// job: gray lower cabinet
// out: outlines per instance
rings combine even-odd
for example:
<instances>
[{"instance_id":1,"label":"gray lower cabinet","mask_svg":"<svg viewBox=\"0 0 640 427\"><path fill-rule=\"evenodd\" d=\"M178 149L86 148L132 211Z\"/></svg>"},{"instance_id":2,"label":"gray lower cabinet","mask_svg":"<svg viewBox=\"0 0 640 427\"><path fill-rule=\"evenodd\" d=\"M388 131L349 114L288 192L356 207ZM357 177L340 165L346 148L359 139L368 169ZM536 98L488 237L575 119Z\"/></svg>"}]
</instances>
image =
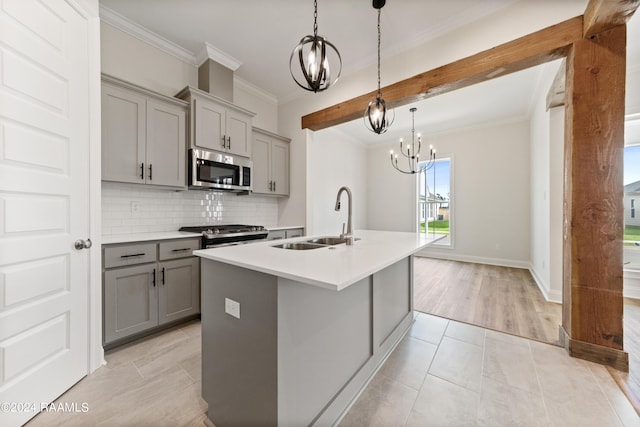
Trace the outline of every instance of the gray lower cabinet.
<instances>
[{"instance_id":1,"label":"gray lower cabinet","mask_svg":"<svg viewBox=\"0 0 640 427\"><path fill-rule=\"evenodd\" d=\"M182 319L192 318L200 312L200 276L199 259L191 255L193 250L199 249L199 238L179 240L112 245L105 246L103 252L104 269L103 284L103 344L107 347L112 347L129 338L153 331L164 325L174 324Z\"/></svg>"},{"instance_id":2,"label":"gray lower cabinet","mask_svg":"<svg viewBox=\"0 0 640 427\"><path fill-rule=\"evenodd\" d=\"M158 286L158 322L160 325L178 320L187 316L199 313L199 259L192 257L190 258L164 262L159 264L159 268L161 276L160 284Z\"/></svg>"},{"instance_id":3,"label":"gray lower cabinet","mask_svg":"<svg viewBox=\"0 0 640 427\"><path fill-rule=\"evenodd\" d=\"M293 229L289 229L283 231L285 231L285 236L287 239L290 238L300 237L304 236L304 228L297 228Z\"/></svg>"},{"instance_id":4,"label":"gray lower cabinet","mask_svg":"<svg viewBox=\"0 0 640 427\"><path fill-rule=\"evenodd\" d=\"M267 237L267 240L276 240L300 237L304 236L304 228L293 228L291 229L282 229L270 230Z\"/></svg>"},{"instance_id":5,"label":"gray lower cabinet","mask_svg":"<svg viewBox=\"0 0 640 427\"><path fill-rule=\"evenodd\" d=\"M104 343L107 344L114 341L149 329L157 325L158 312L155 287L153 278L156 268L155 264L142 265L106 271L104 277Z\"/></svg>"}]
</instances>

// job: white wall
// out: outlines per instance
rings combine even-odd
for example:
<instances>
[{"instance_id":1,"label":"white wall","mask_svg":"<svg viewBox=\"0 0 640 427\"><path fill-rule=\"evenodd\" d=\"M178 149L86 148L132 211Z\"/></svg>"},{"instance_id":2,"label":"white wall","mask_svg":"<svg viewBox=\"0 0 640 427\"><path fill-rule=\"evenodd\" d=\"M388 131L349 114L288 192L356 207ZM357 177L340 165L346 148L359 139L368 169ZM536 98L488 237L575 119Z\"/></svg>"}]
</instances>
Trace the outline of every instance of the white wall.
<instances>
[{"instance_id":1,"label":"white wall","mask_svg":"<svg viewBox=\"0 0 640 427\"><path fill-rule=\"evenodd\" d=\"M550 110L550 119L549 176L550 190L549 219L550 252L549 261L550 265L549 300L555 302L562 303L563 276L563 232L564 176L564 143L565 121L565 107L558 107Z\"/></svg>"},{"instance_id":2,"label":"white wall","mask_svg":"<svg viewBox=\"0 0 640 427\"><path fill-rule=\"evenodd\" d=\"M489 124L484 127L464 129L454 133L426 136L426 140L435 146L442 157L452 155L453 184L452 189L452 248L430 247L420 255L465 261L520 267L528 267L530 256L530 210L529 189L530 185L529 144L529 121L520 117L517 121ZM400 207L381 203L373 209L384 210L381 214L392 220L399 209L405 210L404 217L408 217L405 206L411 206L411 199L406 199ZM377 172L390 175L398 173L386 168Z\"/></svg>"},{"instance_id":3,"label":"white wall","mask_svg":"<svg viewBox=\"0 0 640 427\"><path fill-rule=\"evenodd\" d=\"M334 210L336 198L339 189L343 186L349 187L353 194L352 203L353 207L352 224L353 229L367 229L367 150L359 142L355 141L336 129L327 129L315 133L313 139L308 146L308 179L307 186L309 195L307 205L308 212L307 233L311 235L324 234L336 235L341 232L342 224L347 222L348 200L346 193L341 196L341 209L338 213Z\"/></svg>"},{"instance_id":4,"label":"white wall","mask_svg":"<svg viewBox=\"0 0 640 427\"><path fill-rule=\"evenodd\" d=\"M547 110L546 105L546 97L561 64L557 61L544 67L537 85L537 96L534 102L531 117L531 239L531 263L529 268L539 288L547 300L562 303L562 233L563 211L564 131L564 107L557 107Z\"/></svg>"},{"instance_id":5,"label":"white wall","mask_svg":"<svg viewBox=\"0 0 640 427\"><path fill-rule=\"evenodd\" d=\"M101 28L101 68L102 72L148 89L171 97L188 85L197 86L197 69L194 64L188 64L178 58L152 46L102 21Z\"/></svg>"},{"instance_id":6,"label":"white wall","mask_svg":"<svg viewBox=\"0 0 640 427\"><path fill-rule=\"evenodd\" d=\"M252 121L253 126L278 134L277 123L278 125L277 115L278 107L277 102L277 98L242 80L234 77L234 104L252 112L256 113Z\"/></svg>"},{"instance_id":7,"label":"white wall","mask_svg":"<svg viewBox=\"0 0 640 427\"><path fill-rule=\"evenodd\" d=\"M368 163L368 204L367 202L369 228L376 230L403 231L411 232L416 230L416 203L415 199L417 192L416 176L401 174L391 167L389 156L390 145L386 145L370 148L367 155Z\"/></svg>"},{"instance_id":8,"label":"white wall","mask_svg":"<svg viewBox=\"0 0 640 427\"><path fill-rule=\"evenodd\" d=\"M156 46L151 45L123 31L111 24L103 21L101 25L101 68L102 72L168 96L173 96L188 85L196 87L198 82L197 69L194 56L193 61L187 61L177 57ZM277 99L272 95L238 78L234 78L234 104L255 113L253 120L253 125L278 134L278 112ZM149 31L144 28L140 31Z\"/></svg>"}]
</instances>

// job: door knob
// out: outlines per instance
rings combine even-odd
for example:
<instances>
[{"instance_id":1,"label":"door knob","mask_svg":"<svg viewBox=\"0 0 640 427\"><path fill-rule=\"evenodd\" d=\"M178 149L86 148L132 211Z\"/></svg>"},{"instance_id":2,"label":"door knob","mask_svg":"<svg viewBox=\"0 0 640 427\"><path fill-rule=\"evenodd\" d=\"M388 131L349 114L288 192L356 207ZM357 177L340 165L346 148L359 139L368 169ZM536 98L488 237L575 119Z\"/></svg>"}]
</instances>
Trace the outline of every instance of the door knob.
<instances>
[{"instance_id":1,"label":"door knob","mask_svg":"<svg viewBox=\"0 0 640 427\"><path fill-rule=\"evenodd\" d=\"M81 240L83 239L79 239L75 241L74 246L77 250L87 249L91 248L92 244L91 239Z\"/></svg>"}]
</instances>

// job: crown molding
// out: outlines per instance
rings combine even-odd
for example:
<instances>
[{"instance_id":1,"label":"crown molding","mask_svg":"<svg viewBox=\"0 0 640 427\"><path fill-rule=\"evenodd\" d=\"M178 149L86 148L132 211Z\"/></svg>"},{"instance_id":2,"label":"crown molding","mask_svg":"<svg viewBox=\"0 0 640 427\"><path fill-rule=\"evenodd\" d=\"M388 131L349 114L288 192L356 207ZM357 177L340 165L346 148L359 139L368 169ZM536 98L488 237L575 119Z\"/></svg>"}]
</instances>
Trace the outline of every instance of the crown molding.
<instances>
[{"instance_id":1,"label":"crown molding","mask_svg":"<svg viewBox=\"0 0 640 427\"><path fill-rule=\"evenodd\" d=\"M146 43L189 64L196 65L196 57L194 53L159 35L131 20L108 8L100 3L99 12L101 21L106 23Z\"/></svg>"},{"instance_id":2,"label":"crown molding","mask_svg":"<svg viewBox=\"0 0 640 427\"><path fill-rule=\"evenodd\" d=\"M271 104L278 105L278 100L277 96L269 92L264 90L253 84L235 75L234 76L234 84L237 88L242 90Z\"/></svg>"},{"instance_id":3,"label":"crown molding","mask_svg":"<svg viewBox=\"0 0 640 427\"><path fill-rule=\"evenodd\" d=\"M214 46L208 42L205 42L203 47L196 55L196 65L199 66L203 64L207 59L211 59L216 62L232 70L232 71L236 71L242 63L242 62L230 55Z\"/></svg>"}]
</instances>

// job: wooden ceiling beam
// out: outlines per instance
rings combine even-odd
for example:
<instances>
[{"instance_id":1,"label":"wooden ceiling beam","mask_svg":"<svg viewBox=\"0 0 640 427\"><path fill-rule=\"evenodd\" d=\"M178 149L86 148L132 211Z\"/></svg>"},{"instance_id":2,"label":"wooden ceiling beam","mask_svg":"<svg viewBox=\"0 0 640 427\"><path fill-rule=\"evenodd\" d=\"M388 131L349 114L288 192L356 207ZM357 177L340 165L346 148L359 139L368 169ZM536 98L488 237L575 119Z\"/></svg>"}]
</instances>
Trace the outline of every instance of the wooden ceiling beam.
<instances>
[{"instance_id":1,"label":"wooden ceiling beam","mask_svg":"<svg viewBox=\"0 0 640 427\"><path fill-rule=\"evenodd\" d=\"M623 25L630 19L640 4L640 0L589 0L584 15L584 28L583 33L585 38L589 38L618 26Z\"/></svg>"},{"instance_id":2,"label":"wooden ceiling beam","mask_svg":"<svg viewBox=\"0 0 640 427\"><path fill-rule=\"evenodd\" d=\"M493 48L429 71L417 75L382 88L383 97L388 104L394 108L495 78L566 56L567 51L574 42L582 38L583 32L583 17L579 16ZM368 93L302 117L302 128L315 131L357 119L362 117L369 101L375 97L376 91Z\"/></svg>"}]
</instances>

